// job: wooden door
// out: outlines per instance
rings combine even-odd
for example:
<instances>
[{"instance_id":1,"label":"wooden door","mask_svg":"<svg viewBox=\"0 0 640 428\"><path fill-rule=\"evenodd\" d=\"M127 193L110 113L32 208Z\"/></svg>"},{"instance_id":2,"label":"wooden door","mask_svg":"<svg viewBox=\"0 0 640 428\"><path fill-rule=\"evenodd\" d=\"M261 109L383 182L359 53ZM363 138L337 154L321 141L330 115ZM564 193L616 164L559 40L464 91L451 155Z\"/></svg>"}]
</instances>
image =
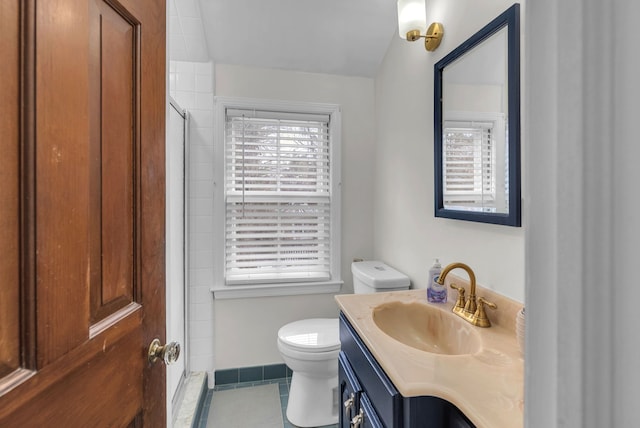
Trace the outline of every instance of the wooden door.
<instances>
[{"instance_id":1,"label":"wooden door","mask_svg":"<svg viewBox=\"0 0 640 428\"><path fill-rule=\"evenodd\" d=\"M103 427L136 426L159 427L166 425L165 366L147 362L147 348L154 337L165 341L164 181L165 177L165 0L4 0L0 1L0 147L0 427Z\"/></svg>"}]
</instances>

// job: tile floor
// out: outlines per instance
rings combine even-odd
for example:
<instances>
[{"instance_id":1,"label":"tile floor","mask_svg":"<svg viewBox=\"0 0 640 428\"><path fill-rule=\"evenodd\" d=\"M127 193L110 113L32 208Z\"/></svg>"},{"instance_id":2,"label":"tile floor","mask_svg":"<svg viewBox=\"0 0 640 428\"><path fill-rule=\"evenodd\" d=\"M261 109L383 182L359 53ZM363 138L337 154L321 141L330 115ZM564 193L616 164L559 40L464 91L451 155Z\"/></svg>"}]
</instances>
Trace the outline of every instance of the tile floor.
<instances>
[{"instance_id":1,"label":"tile floor","mask_svg":"<svg viewBox=\"0 0 640 428\"><path fill-rule=\"evenodd\" d=\"M204 399L202 410L199 420L192 425L196 428L207 428L206 422L214 390L225 390L260 385L278 383L280 391L281 409L283 414L284 426L283 428L297 428L289 422L286 417L286 408L288 400L290 378L286 378L274 379L268 380L219 385L213 390L207 390ZM338 428L338 424L322 427L324 428ZM210 428L219 428L217 427L207 427Z\"/></svg>"}]
</instances>

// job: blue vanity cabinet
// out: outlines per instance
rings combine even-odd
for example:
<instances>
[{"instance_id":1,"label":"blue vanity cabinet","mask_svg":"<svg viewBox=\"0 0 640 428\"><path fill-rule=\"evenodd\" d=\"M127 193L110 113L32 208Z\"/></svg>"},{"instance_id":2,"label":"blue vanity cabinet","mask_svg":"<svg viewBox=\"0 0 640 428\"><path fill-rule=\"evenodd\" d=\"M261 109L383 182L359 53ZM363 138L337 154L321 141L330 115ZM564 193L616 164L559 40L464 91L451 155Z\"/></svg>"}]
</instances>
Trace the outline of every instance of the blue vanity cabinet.
<instances>
[{"instance_id":1,"label":"blue vanity cabinet","mask_svg":"<svg viewBox=\"0 0 640 428\"><path fill-rule=\"evenodd\" d=\"M362 411L363 419L361 427L386 428L474 428L473 424L453 405L437 397L403 397L398 391L362 341L342 312L340 318L340 330L341 350L339 360L339 380L343 406L340 419L340 428L352 428L351 420ZM352 393L356 405L350 408L350 413L346 414L344 403L348 403Z\"/></svg>"}]
</instances>

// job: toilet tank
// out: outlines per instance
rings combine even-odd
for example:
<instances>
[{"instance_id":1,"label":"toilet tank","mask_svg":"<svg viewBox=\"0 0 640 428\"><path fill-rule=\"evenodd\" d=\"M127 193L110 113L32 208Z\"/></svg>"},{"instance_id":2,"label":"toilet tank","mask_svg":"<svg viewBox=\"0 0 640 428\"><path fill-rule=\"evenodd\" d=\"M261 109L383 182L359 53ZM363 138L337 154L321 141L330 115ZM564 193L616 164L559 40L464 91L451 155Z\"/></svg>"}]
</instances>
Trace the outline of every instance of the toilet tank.
<instances>
[{"instance_id":1,"label":"toilet tank","mask_svg":"<svg viewBox=\"0 0 640 428\"><path fill-rule=\"evenodd\" d=\"M381 292L390 291L405 290L409 289L410 281L408 277L380 261L362 261L352 263L351 270L353 275L354 293L357 294Z\"/></svg>"}]
</instances>

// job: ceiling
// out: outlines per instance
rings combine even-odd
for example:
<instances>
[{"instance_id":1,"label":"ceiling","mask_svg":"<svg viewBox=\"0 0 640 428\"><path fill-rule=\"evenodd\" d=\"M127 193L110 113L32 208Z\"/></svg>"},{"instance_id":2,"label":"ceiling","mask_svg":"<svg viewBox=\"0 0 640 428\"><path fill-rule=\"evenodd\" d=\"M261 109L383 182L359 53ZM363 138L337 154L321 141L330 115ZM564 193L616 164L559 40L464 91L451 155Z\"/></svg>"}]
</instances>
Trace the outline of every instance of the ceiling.
<instances>
[{"instance_id":1,"label":"ceiling","mask_svg":"<svg viewBox=\"0 0 640 428\"><path fill-rule=\"evenodd\" d=\"M199 10L204 32L205 47L208 57L217 63L243 65L321 73L370 77L375 75L391 40L397 32L396 0L175 0L178 11L185 10L189 15L194 15L194 8ZM188 16L187 22L181 22L184 37L193 37L196 31L194 16ZM192 49L200 61L204 60L202 49L194 49L187 40L183 45L183 54Z\"/></svg>"}]
</instances>

